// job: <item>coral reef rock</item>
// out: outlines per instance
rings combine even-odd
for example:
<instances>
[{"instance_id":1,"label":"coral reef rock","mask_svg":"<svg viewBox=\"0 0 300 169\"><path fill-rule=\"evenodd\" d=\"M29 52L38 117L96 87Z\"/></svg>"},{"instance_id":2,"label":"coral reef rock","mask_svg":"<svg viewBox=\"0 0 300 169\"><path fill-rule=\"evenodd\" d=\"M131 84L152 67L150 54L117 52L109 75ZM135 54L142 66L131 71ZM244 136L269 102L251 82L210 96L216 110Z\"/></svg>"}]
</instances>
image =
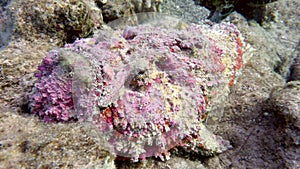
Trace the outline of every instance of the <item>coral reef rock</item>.
<instances>
[{"instance_id":1,"label":"coral reef rock","mask_svg":"<svg viewBox=\"0 0 300 169\"><path fill-rule=\"evenodd\" d=\"M259 22L261 22L263 18L264 14L266 10L266 4L272 2L277 1L275 0L242 0L244 1L238 0L194 0L196 4L202 5L211 10L211 13L209 17L211 21L219 22L230 14L234 11L236 11L242 14L248 19L253 19Z\"/></svg>"},{"instance_id":2,"label":"coral reef rock","mask_svg":"<svg viewBox=\"0 0 300 169\"><path fill-rule=\"evenodd\" d=\"M166 0L168 1L163 1L161 8L162 13L168 14L174 16L176 16L192 23L198 23L204 21L209 16L210 12L208 9L199 5L195 5L195 4L194 0L187 0L183 1L173 0Z\"/></svg>"},{"instance_id":3,"label":"coral reef rock","mask_svg":"<svg viewBox=\"0 0 300 169\"><path fill-rule=\"evenodd\" d=\"M103 20L107 23L115 20L121 18L126 17L135 16L136 13L147 12L161 12L161 8L163 1L164 0L109 0L111 1L103 0L97 0L95 1L99 9L100 8L103 12Z\"/></svg>"},{"instance_id":4,"label":"coral reef rock","mask_svg":"<svg viewBox=\"0 0 300 169\"><path fill-rule=\"evenodd\" d=\"M18 114L9 108L0 105L1 112L0 117L0 163L1 169L8 168L93 168L114 169L114 157L100 145L99 146L98 140L92 139L90 136L92 130L89 126L78 123L64 124L49 124L41 123L39 119L22 114Z\"/></svg>"},{"instance_id":5,"label":"coral reef rock","mask_svg":"<svg viewBox=\"0 0 300 169\"><path fill-rule=\"evenodd\" d=\"M34 0L27 1L23 0L21 1L17 1L11 4L10 7L12 11L18 9L16 16L15 32L29 39L34 39L43 35L45 39L46 38L54 40L58 40L59 45L66 43L72 43L77 38L87 37L92 34L94 27L99 27L102 21L101 10L96 8L96 4L87 1L81 0L69 0L65 1L55 0L44 0L32 1Z\"/></svg>"},{"instance_id":6,"label":"coral reef rock","mask_svg":"<svg viewBox=\"0 0 300 169\"><path fill-rule=\"evenodd\" d=\"M209 113L222 110L224 101L240 70L243 66L243 39L239 32L234 25L226 23L214 25L198 25L192 24L183 26L182 22L178 21L174 26L165 27L157 25L144 24L114 31L103 31L93 38L77 40L72 44L68 44L64 48L52 51L44 58L42 64L38 67L39 71L35 74L38 79L33 89L29 104L31 112L39 116L46 122L63 122L77 120L81 122L91 124L99 130L99 137L105 138L112 152L120 156L134 160L142 159L152 156L157 156L163 159L169 159L169 149L179 146L188 151L196 152L202 155L212 155L226 150L229 146L228 142L213 134L206 129L203 123Z\"/></svg>"},{"instance_id":7,"label":"coral reef rock","mask_svg":"<svg viewBox=\"0 0 300 169\"><path fill-rule=\"evenodd\" d=\"M282 116L285 120L287 123L291 123L296 127L297 127L299 131L300 127L300 82L298 81L291 81L284 85L286 86L274 88L270 96L270 104L272 108L273 112L276 112L278 116ZM299 139L298 142L300 141Z\"/></svg>"},{"instance_id":8,"label":"coral reef rock","mask_svg":"<svg viewBox=\"0 0 300 169\"><path fill-rule=\"evenodd\" d=\"M273 113L277 119L278 123L282 128L284 132L281 133L285 138L284 142L281 143L284 148L280 153L287 164L293 168L299 168L299 163L300 155L299 157L300 150L299 152L300 138L300 81L292 81L287 83L282 87L278 87L274 88L270 95L268 102L269 106L269 111Z\"/></svg>"},{"instance_id":9,"label":"coral reef rock","mask_svg":"<svg viewBox=\"0 0 300 169\"><path fill-rule=\"evenodd\" d=\"M10 2L9 0L5 0L1 2L0 3L0 49L4 46L6 46L9 42L11 40L11 36L13 27L12 21L11 14L6 8L7 8L7 6Z\"/></svg>"},{"instance_id":10,"label":"coral reef rock","mask_svg":"<svg viewBox=\"0 0 300 169\"><path fill-rule=\"evenodd\" d=\"M161 12L161 2L162 4L163 0L132 0L132 4L133 3L135 7L135 11L138 12Z\"/></svg>"},{"instance_id":11,"label":"coral reef rock","mask_svg":"<svg viewBox=\"0 0 300 169\"><path fill-rule=\"evenodd\" d=\"M12 41L2 50L0 50L0 104L4 104L8 106L13 107L19 111L23 104L26 104L26 93L31 90L33 85L36 80L37 79L33 76L37 66L48 52L56 46L47 42L41 40L37 40L33 42L24 40L20 38L18 41Z\"/></svg>"},{"instance_id":12,"label":"coral reef rock","mask_svg":"<svg viewBox=\"0 0 300 169\"><path fill-rule=\"evenodd\" d=\"M298 44L297 51L298 53L296 57L293 61L291 65L289 71L290 69L290 76L288 77L288 81L300 81L300 41Z\"/></svg>"},{"instance_id":13,"label":"coral reef rock","mask_svg":"<svg viewBox=\"0 0 300 169\"><path fill-rule=\"evenodd\" d=\"M104 23L105 21L106 23L117 19L120 18L132 15L133 13L134 15L134 6L131 2L130 0L110 0L106 2L105 3L97 1L98 8L99 7L102 11Z\"/></svg>"}]
</instances>

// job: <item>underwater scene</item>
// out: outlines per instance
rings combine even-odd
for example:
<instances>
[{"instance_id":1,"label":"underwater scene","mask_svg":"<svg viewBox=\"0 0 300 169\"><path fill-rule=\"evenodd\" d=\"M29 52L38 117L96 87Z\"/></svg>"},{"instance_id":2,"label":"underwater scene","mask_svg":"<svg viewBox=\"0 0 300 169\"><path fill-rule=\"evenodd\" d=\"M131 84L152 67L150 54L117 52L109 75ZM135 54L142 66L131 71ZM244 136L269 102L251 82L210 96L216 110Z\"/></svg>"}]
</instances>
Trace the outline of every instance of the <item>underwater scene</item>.
<instances>
[{"instance_id":1,"label":"underwater scene","mask_svg":"<svg viewBox=\"0 0 300 169\"><path fill-rule=\"evenodd\" d=\"M0 169L19 168L43 168L152 169L184 169L271 168L300 168L300 1L294 0L67 0L1 0L0 5Z\"/></svg>"}]
</instances>

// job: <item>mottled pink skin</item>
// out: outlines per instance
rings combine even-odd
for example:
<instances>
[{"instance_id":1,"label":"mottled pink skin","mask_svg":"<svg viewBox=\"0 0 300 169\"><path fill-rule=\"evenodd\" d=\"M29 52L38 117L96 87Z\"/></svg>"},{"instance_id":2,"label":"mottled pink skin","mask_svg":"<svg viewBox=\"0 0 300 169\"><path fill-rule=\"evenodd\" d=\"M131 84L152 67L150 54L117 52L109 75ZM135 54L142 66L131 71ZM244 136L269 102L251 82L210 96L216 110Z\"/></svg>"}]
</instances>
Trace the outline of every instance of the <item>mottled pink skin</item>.
<instances>
[{"instance_id":1,"label":"mottled pink skin","mask_svg":"<svg viewBox=\"0 0 300 169\"><path fill-rule=\"evenodd\" d=\"M121 149L115 148L115 153L121 156L132 158L143 158L151 156L169 155L168 150L177 146L181 146L193 140L201 140L201 136L196 134L201 129L196 125L201 123L206 116L206 110L209 99L207 95L212 97L222 91L209 91L224 86L232 85L236 72L241 68L242 58L241 46L237 30L228 24L218 27L204 28L214 30L219 29L232 36L232 41L237 41L237 52L236 61L231 62L232 77L225 77L222 73L229 66L223 63L224 46L219 40L202 34L204 27L192 25L185 30L165 29L164 28L147 26L129 27L120 32L120 37L114 36L107 38L101 36L89 39L78 40L74 43L66 45L64 49L73 52L70 57L75 54L83 57L72 64L67 66L60 63L63 57L59 52L53 52L46 56L38 69L39 73L35 74L38 78L30 104L31 111L41 117L47 122L64 122L73 119L90 122L97 127L103 134L109 136L108 140L111 145L118 145L125 142L135 146L135 142L142 142L140 146L145 152L133 148L123 147ZM167 94L171 95L174 93L181 102L176 102L165 93L171 86L177 86L178 90ZM72 70L75 76L84 78L73 80L68 69ZM152 77L151 73L160 72L163 77ZM150 139L151 143L160 143L149 146L145 138ZM88 90L81 86L89 86ZM151 135L156 132L159 135ZM168 111L165 105L169 106ZM90 83L88 79L93 79Z\"/></svg>"},{"instance_id":2,"label":"mottled pink skin","mask_svg":"<svg viewBox=\"0 0 300 169\"><path fill-rule=\"evenodd\" d=\"M35 85L35 93L31 96L30 104L31 112L41 117L46 122L64 121L68 121L72 118L71 116L71 112L73 108L72 91L72 81L70 77L68 78L66 74L64 74L64 70L58 65L59 61L58 60L58 55L56 52L52 52L44 58L43 62L38 68L39 72L34 75L38 78L38 82Z\"/></svg>"}]
</instances>

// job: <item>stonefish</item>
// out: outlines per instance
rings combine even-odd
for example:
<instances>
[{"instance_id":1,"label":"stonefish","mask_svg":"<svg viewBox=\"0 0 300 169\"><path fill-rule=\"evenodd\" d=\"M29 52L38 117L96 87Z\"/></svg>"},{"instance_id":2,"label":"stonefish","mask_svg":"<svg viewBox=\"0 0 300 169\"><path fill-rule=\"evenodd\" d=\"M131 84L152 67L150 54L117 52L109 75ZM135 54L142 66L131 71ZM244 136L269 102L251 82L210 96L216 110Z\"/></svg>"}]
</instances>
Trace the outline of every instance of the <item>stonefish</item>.
<instances>
[{"instance_id":1,"label":"stonefish","mask_svg":"<svg viewBox=\"0 0 300 169\"><path fill-rule=\"evenodd\" d=\"M166 21L125 27L122 29L101 31L92 38L76 40L73 44L68 44L63 48L51 51L43 60L36 74L37 80L30 99L30 106L31 112L39 116L46 122L65 122L72 121L86 123L97 128L100 137L104 140L103 144L109 145L112 152L119 156L137 160L152 156L158 156L162 159L168 159L170 155L169 150L179 146L187 151L191 151L205 155L210 155L224 151L228 146L228 142L223 140L208 131L204 125L208 114L216 111L220 111L222 103L241 68L243 67L243 39L240 33L234 25L227 23L212 25L205 25L187 24L180 21L171 21L172 25L165 26Z\"/></svg>"}]
</instances>

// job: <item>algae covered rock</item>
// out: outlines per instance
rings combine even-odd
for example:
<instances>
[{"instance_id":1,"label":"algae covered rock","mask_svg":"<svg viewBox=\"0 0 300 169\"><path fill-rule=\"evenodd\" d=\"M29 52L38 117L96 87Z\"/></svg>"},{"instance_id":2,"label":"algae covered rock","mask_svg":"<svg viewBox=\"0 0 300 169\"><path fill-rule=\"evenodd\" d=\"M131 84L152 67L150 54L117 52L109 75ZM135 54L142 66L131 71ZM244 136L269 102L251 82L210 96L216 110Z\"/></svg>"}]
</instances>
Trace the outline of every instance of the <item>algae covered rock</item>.
<instances>
[{"instance_id":1,"label":"algae covered rock","mask_svg":"<svg viewBox=\"0 0 300 169\"><path fill-rule=\"evenodd\" d=\"M0 160L1 168L93 168L114 169L114 157L98 143L99 139L92 139L90 135L92 129L86 125L82 125L78 123L64 124L49 124L41 123L41 121L36 118L14 113L14 111L1 105L1 111L0 118L1 124L0 128L1 132L0 139Z\"/></svg>"},{"instance_id":2,"label":"algae covered rock","mask_svg":"<svg viewBox=\"0 0 300 169\"><path fill-rule=\"evenodd\" d=\"M11 2L9 0L5 0L1 2L0 3L0 49L4 46L6 46L9 42L11 40L11 36L13 27L12 17L10 12L6 9L8 4Z\"/></svg>"},{"instance_id":3,"label":"algae covered rock","mask_svg":"<svg viewBox=\"0 0 300 169\"><path fill-rule=\"evenodd\" d=\"M138 12L161 12L161 3L163 3L163 0L132 0L132 2L135 6L135 11Z\"/></svg>"},{"instance_id":4,"label":"algae covered rock","mask_svg":"<svg viewBox=\"0 0 300 169\"><path fill-rule=\"evenodd\" d=\"M108 0L107 2L97 1L97 3L98 7L102 10L103 18L104 22L108 23L107 22L115 20L119 18L125 17L134 14L134 6L131 2L130 0Z\"/></svg>"},{"instance_id":5,"label":"algae covered rock","mask_svg":"<svg viewBox=\"0 0 300 169\"><path fill-rule=\"evenodd\" d=\"M294 126L298 128L299 131L300 127L300 82L298 81L290 81L292 82L288 82L285 86L275 88L270 95L270 97L269 101L272 106L272 111L276 113L278 116L282 116L284 120L288 123L292 123Z\"/></svg>"},{"instance_id":6,"label":"algae covered rock","mask_svg":"<svg viewBox=\"0 0 300 169\"><path fill-rule=\"evenodd\" d=\"M161 12L161 5L163 1L164 0L108 0L97 0L95 1L97 5L103 12L103 20L107 23L123 17L135 16L135 13L148 12Z\"/></svg>"},{"instance_id":7,"label":"algae covered rock","mask_svg":"<svg viewBox=\"0 0 300 169\"><path fill-rule=\"evenodd\" d=\"M293 61L290 67L290 75L288 79L290 81L300 81L300 52L299 52L295 59ZM300 41L298 44L298 52L300 48Z\"/></svg>"},{"instance_id":8,"label":"algae covered rock","mask_svg":"<svg viewBox=\"0 0 300 169\"><path fill-rule=\"evenodd\" d=\"M54 40L58 39L59 43L72 42L77 38L86 37L93 33L94 23L91 17L91 10L87 4L82 0L69 0L65 1L57 0L37 0L39 1L31 0L27 1L23 0L24 1L15 2L15 4L11 6L18 9L15 28L16 33L20 34L28 39L36 38L42 34L46 37L43 38L50 38Z\"/></svg>"},{"instance_id":9,"label":"algae covered rock","mask_svg":"<svg viewBox=\"0 0 300 169\"><path fill-rule=\"evenodd\" d=\"M290 81L283 86L274 88L270 95L268 102L269 106L269 111L273 113L277 120L277 125L282 128L282 132L280 133L284 138L281 144L285 148L279 152L285 162L288 166L292 168L298 168L299 164L299 155L300 149L299 151L300 139L300 81Z\"/></svg>"},{"instance_id":10,"label":"algae covered rock","mask_svg":"<svg viewBox=\"0 0 300 169\"><path fill-rule=\"evenodd\" d=\"M267 3L273 2L277 0L194 0L196 3L206 7L210 10L211 10L211 14L209 18L213 21L218 22L219 22L234 11L237 11L242 14L248 19L254 19L260 22L264 18L262 18L265 11L265 7Z\"/></svg>"},{"instance_id":11,"label":"algae covered rock","mask_svg":"<svg viewBox=\"0 0 300 169\"><path fill-rule=\"evenodd\" d=\"M238 30L231 24L224 23L219 25L197 25L193 24L178 28L179 21L176 27L166 27L146 24L137 26L128 27L114 31L103 31L93 38L77 40L72 44L68 44L64 48L50 52L44 59L36 76L39 80L35 85L30 101L31 112L39 116L46 122L63 122L75 120L95 126L99 132L98 136L106 140L112 152L120 156L136 160L158 155L162 159L169 159L169 150L177 146L189 151L197 152L203 155L211 155L222 152L228 148L228 142L210 133L203 124L209 112L222 111L222 104L243 65L243 54L242 50L243 40Z\"/></svg>"}]
</instances>

